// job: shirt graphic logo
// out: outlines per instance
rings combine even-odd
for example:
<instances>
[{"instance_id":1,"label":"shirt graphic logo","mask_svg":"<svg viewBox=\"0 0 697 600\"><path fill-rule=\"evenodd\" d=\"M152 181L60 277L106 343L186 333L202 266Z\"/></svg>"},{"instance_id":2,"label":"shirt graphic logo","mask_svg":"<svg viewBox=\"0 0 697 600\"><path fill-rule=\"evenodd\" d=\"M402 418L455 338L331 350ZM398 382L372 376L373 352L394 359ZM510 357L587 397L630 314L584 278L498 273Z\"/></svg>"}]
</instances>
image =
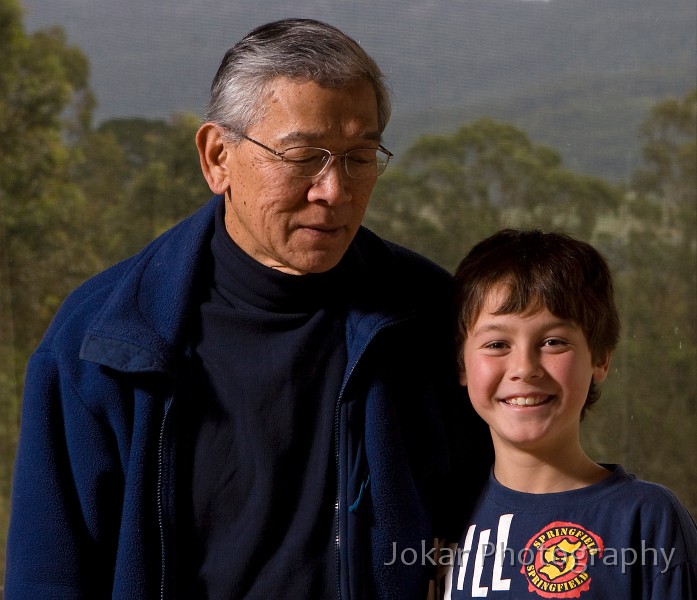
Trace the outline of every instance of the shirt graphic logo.
<instances>
[{"instance_id":1,"label":"shirt graphic logo","mask_svg":"<svg viewBox=\"0 0 697 600\"><path fill-rule=\"evenodd\" d=\"M565 522L552 522L530 539L526 546L525 555L531 558L521 569L521 573L527 577L529 590L544 598L558 599L563 598L579 598L582 593L590 589L591 577L587 570L590 556L601 556L604 549L603 540L596 534L576 524Z\"/></svg>"}]
</instances>

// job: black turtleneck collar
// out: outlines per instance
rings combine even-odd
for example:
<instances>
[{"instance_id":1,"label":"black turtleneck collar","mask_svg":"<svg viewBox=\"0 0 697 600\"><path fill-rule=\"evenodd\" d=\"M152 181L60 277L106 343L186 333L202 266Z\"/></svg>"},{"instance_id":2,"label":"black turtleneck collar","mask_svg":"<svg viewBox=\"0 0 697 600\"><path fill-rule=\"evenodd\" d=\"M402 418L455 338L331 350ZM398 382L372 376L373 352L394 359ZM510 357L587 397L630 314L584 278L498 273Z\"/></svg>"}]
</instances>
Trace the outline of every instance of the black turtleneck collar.
<instances>
[{"instance_id":1,"label":"black turtleneck collar","mask_svg":"<svg viewBox=\"0 0 697 600\"><path fill-rule=\"evenodd\" d=\"M216 210L215 229L211 244L214 265L213 272L213 300L228 304L240 310L259 310L267 312L288 313L301 313L312 312L342 299L343 295L350 289L348 283L352 269L349 263L354 262L346 255L335 268L323 273L300 275L293 275L265 266L244 252L231 238L225 227L224 216L225 205L222 201Z\"/></svg>"}]
</instances>

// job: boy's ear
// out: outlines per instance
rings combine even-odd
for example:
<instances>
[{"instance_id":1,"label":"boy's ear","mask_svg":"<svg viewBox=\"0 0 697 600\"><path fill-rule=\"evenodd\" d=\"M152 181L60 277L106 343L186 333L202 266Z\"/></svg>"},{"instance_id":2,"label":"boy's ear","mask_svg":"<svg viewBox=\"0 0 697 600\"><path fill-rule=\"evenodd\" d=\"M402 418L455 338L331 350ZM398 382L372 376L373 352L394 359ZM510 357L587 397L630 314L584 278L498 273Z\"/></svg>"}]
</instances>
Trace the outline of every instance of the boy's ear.
<instances>
[{"instance_id":1,"label":"boy's ear","mask_svg":"<svg viewBox=\"0 0 697 600\"><path fill-rule=\"evenodd\" d=\"M611 353L608 354L597 361L593 369L593 381L596 383L600 383L604 381L608 375L611 357Z\"/></svg>"},{"instance_id":2,"label":"boy's ear","mask_svg":"<svg viewBox=\"0 0 697 600\"><path fill-rule=\"evenodd\" d=\"M223 194L229 186L229 176L226 163L229 150L219 127L212 123L204 123L197 132L195 140L199 155L201 170L212 192L216 194Z\"/></svg>"},{"instance_id":3,"label":"boy's ear","mask_svg":"<svg viewBox=\"0 0 697 600\"><path fill-rule=\"evenodd\" d=\"M466 386L467 384L467 378L466 371L463 365L459 369L459 382L461 386Z\"/></svg>"},{"instance_id":4,"label":"boy's ear","mask_svg":"<svg viewBox=\"0 0 697 600\"><path fill-rule=\"evenodd\" d=\"M467 378L465 366L464 361L464 347L460 349L460 354L458 362L459 382L462 387L467 386Z\"/></svg>"}]
</instances>

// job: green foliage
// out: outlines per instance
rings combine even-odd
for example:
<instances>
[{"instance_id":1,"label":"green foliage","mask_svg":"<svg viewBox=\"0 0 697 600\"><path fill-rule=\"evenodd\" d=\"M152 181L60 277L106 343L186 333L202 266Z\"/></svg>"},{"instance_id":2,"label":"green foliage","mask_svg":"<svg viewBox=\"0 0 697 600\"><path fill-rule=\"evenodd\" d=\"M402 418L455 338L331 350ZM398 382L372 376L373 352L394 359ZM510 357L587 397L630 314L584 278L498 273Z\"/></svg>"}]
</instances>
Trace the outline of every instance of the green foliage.
<instances>
[{"instance_id":1,"label":"green foliage","mask_svg":"<svg viewBox=\"0 0 697 600\"><path fill-rule=\"evenodd\" d=\"M84 124L90 96L86 88L87 62L79 51L68 47L60 31L53 30L26 37L23 30L19 5L13 0L0 0L0 208L0 457L0 564L4 564L4 542L11 466L17 437L19 404L23 366L30 348L35 344L62 296L64 275L58 267L60 254L70 233L71 210L80 200L79 190L67 177L72 151L64 142L64 135L71 122L68 113L79 114Z\"/></svg>"},{"instance_id":2,"label":"green foliage","mask_svg":"<svg viewBox=\"0 0 697 600\"><path fill-rule=\"evenodd\" d=\"M193 141L198 125L197 119L189 115L177 115L169 122L157 120L122 119L105 122L97 129L84 136L80 145L80 159L75 163L73 177L89 201L89 226L82 229L93 241L92 246L98 249L98 260L100 269L137 251L156 236L197 208L210 194L199 168L197 152Z\"/></svg>"},{"instance_id":3,"label":"green foliage","mask_svg":"<svg viewBox=\"0 0 697 600\"><path fill-rule=\"evenodd\" d=\"M0 154L2 161L0 172L0 218L2 223L5 264L4 276L9 290L6 301L13 308L12 319L25 325L15 329L15 343L23 353L36 342L40 327L56 311L57 295L45 294L47 287L61 296L63 275L57 267L71 235L72 211L82 202L81 193L69 176L74 151L65 141L67 132L77 132L88 123L91 95L87 87L88 63L80 51L66 45L62 32L56 29L29 36L22 36L19 10L14 2L3 2L3 9L14 16L14 20L4 26L13 32L3 43L3 85L0 97ZM34 277L36 270L45 273L43 278ZM13 300L21 290L22 302Z\"/></svg>"},{"instance_id":4,"label":"green foliage","mask_svg":"<svg viewBox=\"0 0 697 600\"><path fill-rule=\"evenodd\" d=\"M379 180L366 217L366 224L389 238L397 240L421 252L452 270L467 250L482 238L505 226L536 227L564 230L589 239L599 216L615 211L619 201L618 189L597 178L575 174L563 168L558 154L550 148L533 144L523 132L511 125L481 118L450 135L422 136L405 154L402 160Z\"/></svg>"},{"instance_id":5,"label":"green foliage","mask_svg":"<svg viewBox=\"0 0 697 600\"><path fill-rule=\"evenodd\" d=\"M614 250L618 291L624 332L613 373L605 386L605 401L589 419L588 437L599 456L623 461L644 478L665 483L678 494L697 515L697 462L684 459L697 451L697 269L697 89L680 99L669 99L654 106L641 129L644 163L634 174L622 208L623 240Z\"/></svg>"}]
</instances>

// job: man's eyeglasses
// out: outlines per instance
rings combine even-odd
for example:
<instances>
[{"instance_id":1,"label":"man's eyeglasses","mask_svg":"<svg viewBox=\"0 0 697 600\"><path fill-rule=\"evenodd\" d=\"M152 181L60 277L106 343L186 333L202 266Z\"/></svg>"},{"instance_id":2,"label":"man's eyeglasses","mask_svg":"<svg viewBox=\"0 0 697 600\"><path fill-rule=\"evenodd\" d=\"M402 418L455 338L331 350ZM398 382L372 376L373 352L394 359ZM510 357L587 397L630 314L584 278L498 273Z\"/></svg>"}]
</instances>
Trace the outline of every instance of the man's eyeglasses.
<instances>
[{"instance_id":1,"label":"man's eyeglasses","mask_svg":"<svg viewBox=\"0 0 697 600\"><path fill-rule=\"evenodd\" d=\"M292 147L281 152L274 150L259 142L241 133L242 138L264 149L280 159L287 165L290 172L296 177L316 177L322 174L332 161L332 156L343 160L344 167L348 176L355 179L368 179L381 175L385 170L389 161L393 154L381 145L376 148L360 148L351 150L345 153L333 153L325 149L314 147Z\"/></svg>"}]
</instances>

